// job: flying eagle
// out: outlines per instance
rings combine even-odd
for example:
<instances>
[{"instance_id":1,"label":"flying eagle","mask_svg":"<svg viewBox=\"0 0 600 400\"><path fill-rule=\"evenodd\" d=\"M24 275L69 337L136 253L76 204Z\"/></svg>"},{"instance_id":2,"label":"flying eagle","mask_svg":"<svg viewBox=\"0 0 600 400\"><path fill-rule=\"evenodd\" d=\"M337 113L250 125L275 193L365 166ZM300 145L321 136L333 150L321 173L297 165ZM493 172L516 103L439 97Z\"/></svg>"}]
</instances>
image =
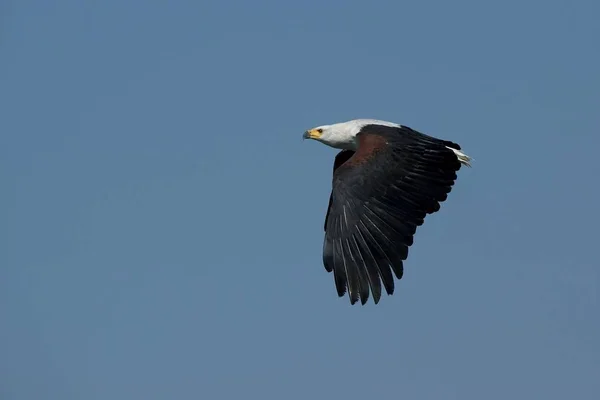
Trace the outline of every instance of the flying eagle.
<instances>
[{"instance_id":1,"label":"flying eagle","mask_svg":"<svg viewBox=\"0 0 600 400\"><path fill-rule=\"evenodd\" d=\"M395 285L392 271L399 281L403 275L403 263L406 259L417 227L423 224L426 216L438 211L450 192L462 165L470 166L470 157L460 151L461 147L456 143L432 137L402 125L373 119L359 119L316 127L305 132L303 138L316 140L341 151L334 157L332 187L324 225L323 261L326 271L333 273L338 296L343 297L347 291L351 305L360 300L364 306L371 292L375 305L380 301L383 286L388 295L393 295Z\"/></svg>"}]
</instances>

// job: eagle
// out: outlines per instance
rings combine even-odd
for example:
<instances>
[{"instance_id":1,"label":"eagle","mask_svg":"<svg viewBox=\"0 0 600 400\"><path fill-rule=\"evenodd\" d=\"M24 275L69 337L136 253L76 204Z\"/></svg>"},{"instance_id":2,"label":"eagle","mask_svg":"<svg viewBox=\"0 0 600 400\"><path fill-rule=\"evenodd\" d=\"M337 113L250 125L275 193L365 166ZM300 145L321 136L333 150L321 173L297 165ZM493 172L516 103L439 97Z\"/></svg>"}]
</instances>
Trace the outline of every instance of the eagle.
<instances>
[{"instance_id":1,"label":"eagle","mask_svg":"<svg viewBox=\"0 0 600 400\"><path fill-rule=\"evenodd\" d=\"M373 119L356 119L349 121L315 127L304 132L303 138L314 140L339 150L334 159L332 185L324 223L324 235L322 255L325 269L328 273L332 272L338 296L343 297L347 292L351 306L360 301L365 306L371 294L375 304L379 303L383 287L388 295L393 295L395 284L392 272L399 281L404 273L404 262L407 258L417 227L423 225L426 215L440 211L440 204L446 200L457 178L457 172L463 165L469 167L472 158L462 152L460 145L451 141L435 138L404 125Z\"/></svg>"}]
</instances>

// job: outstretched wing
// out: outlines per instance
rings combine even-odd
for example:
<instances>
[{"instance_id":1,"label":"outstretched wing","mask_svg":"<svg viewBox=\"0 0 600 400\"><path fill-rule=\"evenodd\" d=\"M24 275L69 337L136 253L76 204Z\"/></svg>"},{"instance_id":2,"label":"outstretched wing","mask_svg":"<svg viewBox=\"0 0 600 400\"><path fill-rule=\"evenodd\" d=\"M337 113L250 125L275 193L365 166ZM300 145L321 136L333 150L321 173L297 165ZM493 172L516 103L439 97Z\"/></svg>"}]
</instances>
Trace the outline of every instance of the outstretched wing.
<instances>
[{"instance_id":1,"label":"outstretched wing","mask_svg":"<svg viewBox=\"0 0 600 400\"><path fill-rule=\"evenodd\" d=\"M332 191L326 216L323 260L326 271L333 272L337 292L341 298L347 291L352 305L360 299L362 304L366 303L371 291L375 305L380 301L383 286L389 296L394 292L393 272L398 280L403 276L403 262L407 257L417 227L423 224L425 216L440 210L440 205L447 197L457 177L456 172L461 165L455 154L449 147L460 150L457 144L428 136L407 127L394 128L372 125L363 128L357 137L359 145L356 152L344 150L337 154L334 164Z\"/></svg>"}]
</instances>

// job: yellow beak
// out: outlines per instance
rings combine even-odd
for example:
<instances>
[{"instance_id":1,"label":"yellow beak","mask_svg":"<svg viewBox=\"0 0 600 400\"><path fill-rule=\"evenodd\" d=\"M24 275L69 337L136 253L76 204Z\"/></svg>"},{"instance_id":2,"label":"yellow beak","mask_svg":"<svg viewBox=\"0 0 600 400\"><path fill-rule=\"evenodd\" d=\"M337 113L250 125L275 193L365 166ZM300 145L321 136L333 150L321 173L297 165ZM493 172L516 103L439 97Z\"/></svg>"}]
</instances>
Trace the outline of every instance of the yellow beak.
<instances>
[{"instance_id":1,"label":"yellow beak","mask_svg":"<svg viewBox=\"0 0 600 400\"><path fill-rule=\"evenodd\" d=\"M313 130L308 130L304 133L303 138L306 139L319 139L321 136L321 134L318 129L311 129Z\"/></svg>"}]
</instances>

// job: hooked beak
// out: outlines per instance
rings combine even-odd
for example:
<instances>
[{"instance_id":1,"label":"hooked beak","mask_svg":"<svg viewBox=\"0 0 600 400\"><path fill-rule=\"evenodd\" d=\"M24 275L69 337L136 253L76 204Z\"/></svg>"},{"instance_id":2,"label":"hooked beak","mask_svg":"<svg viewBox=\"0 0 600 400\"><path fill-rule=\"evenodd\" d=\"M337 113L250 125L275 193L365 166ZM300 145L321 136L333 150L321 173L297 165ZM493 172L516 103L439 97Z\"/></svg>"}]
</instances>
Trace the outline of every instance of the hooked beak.
<instances>
[{"instance_id":1,"label":"hooked beak","mask_svg":"<svg viewBox=\"0 0 600 400\"><path fill-rule=\"evenodd\" d=\"M304 132L303 137L303 139L312 139L317 140L321 137L321 133L319 129L312 129Z\"/></svg>"}]
</instances>

